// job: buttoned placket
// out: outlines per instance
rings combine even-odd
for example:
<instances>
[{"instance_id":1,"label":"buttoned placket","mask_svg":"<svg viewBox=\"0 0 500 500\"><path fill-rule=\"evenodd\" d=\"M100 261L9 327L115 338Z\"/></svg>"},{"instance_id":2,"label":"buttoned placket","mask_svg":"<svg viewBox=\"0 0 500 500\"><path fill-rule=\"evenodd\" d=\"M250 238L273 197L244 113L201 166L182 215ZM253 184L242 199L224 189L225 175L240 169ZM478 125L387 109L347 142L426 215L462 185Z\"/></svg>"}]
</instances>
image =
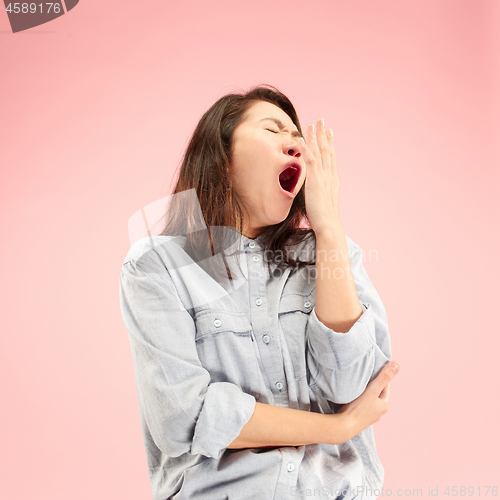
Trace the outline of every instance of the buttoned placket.
<instances>
[{"instance_id":1,"label":"buttoned placket","mask_svg":"<svg viewBox=\"0 0 500 500\"><path fill-rule=\"evenodd\" d=\"M270 320L269 305L266 300L267 263L263 262L263 255L260 247L252 240L246 246L245 250L247 254L249 289L252 323L262 361L274 398L271 404L288 407L288 390L284 368L279 337L273 330L279 325L273 325ZM303 459L305 451L305 446L293 447L279 447L282 458L281 467L277 480L277 486L274 497L278 500L284 500L289 498L293 487L297 484L298 479L299 467ZM310 303L304 306L310 307Z\"/></svg>"},{"instance_id":2,"label":"buttoned placket","mask_svg":"<svg viewBox=\"0 0 500 500\"><path fill-rule=\"evenodd\" d=\"M269 306L266 299L267 264L263 260L263 255L261 246L251 240L245 247L247 255L250 308L253 328L263 366L265 370L274 400L273 404L286 407L288 403L287 388L279 337L273 334L270 318Z\"/></svg>"},{"instance_id":3,"label":"buttoned placket","mask_svg":"<svg viewBox=\"0 0 500 500\"><path fill-rule=\"evenodd\" d=\"M275 493L275 498L281 500L290 499L292 490L297 485L299 469L300 464L303 459L305 451L305 446L301 446L299 447L280 447L279 449L282 456L281 468L278 477Z\"/></svg>"}]
</instances>

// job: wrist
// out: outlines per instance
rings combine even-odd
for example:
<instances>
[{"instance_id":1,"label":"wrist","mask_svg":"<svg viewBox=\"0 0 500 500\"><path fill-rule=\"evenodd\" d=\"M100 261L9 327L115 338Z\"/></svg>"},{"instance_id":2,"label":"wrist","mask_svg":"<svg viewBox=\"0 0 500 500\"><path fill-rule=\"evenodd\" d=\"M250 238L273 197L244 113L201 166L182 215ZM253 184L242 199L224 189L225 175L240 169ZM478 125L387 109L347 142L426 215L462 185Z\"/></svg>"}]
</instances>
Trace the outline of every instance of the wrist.
<instances>
[{"instance_id":1,"label":"wrist","mask_svg":"<svg viewBox=\"0 0 500 500\"><path fill-rule=\"evenodd\" d=\"M329 239L341 236L345 239L345 234L344 229L341 222L339 218L334 218L329 224L317 229L313 229L317 240L320 239Z\"/></svg>"},{"instance_id":2,"label":"wrist","mask_svg":"<svg viewBox=\"0 0 500 500\"><path fill-rule=\"evenodd\" d=\"M357 434L356 427L356 423L354 419L354 415L349 412L344 412L342 413L337 413L342 430L343 428L342 440L343 438L342 444L343 443L349 440Z\"/></svg>"},{"instance_id":3,"label":"wrist","mask_svg":"<svg viewBox=\"0 0 500 500\"><path fill-rule=\"evenodd\" d=\"M351 414L340 412L342 413L330 414L325 414L324 425L325 443L333 445L336 445L344 443L356 435L354 422Z\"/></svg>"}]
</instances>

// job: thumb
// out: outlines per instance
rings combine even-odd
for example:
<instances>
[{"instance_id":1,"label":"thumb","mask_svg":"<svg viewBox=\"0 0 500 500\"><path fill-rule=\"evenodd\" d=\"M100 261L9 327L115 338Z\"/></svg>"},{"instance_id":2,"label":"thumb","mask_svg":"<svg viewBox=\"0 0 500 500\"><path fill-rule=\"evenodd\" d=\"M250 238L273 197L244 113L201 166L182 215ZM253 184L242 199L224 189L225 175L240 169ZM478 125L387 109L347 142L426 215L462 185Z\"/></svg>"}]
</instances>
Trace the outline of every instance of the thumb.
<instances>
[{"instance_id":1,"label":"thumb","mask_svg":"<svg viewBox=\"0 0 500 500\"><path fill-rule=\"evenodd\" d=\"M388 383L381 392L379 396L379 398L385 402L387 402L389 401L390 393L390 383Z\"/></svg>"},{"instance_id":2,"label":"thumb","mask_svg":"<svg viewBox=\"0 0 500 500\"><path fill-rule=\"evenodd\" d=\"M384 366L377 377L370 383L376 387L374 387L378 394L380 394L384 388L389 384L398 372L400 368L400 364L396 361L392 361Z\"/></svg>"}]
</instances>

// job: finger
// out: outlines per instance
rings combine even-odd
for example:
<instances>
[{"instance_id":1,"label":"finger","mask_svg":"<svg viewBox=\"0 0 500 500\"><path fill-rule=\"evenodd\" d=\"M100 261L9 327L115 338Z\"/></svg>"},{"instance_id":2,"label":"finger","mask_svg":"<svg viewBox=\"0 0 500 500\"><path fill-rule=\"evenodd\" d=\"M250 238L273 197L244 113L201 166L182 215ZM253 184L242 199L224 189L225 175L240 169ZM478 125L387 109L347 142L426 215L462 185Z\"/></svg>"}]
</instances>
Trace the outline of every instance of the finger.
<instances>
[{"instance_id":1,"label":"finger","mask_svg":"<svg viewBox=\"0 0 500 500\"><path fill-rule=\"evenodd\" d=\"M379 396L380 399L385 402L388 402L389 400L391 388L390 382L389 384L388 382L387 386L385 386Z\"/></svg>"},{"instance_id":2,"label":"finger","mask_svg":"<svg viewBox=\"0 0 500 500\"><path fill-rule=\"evenodd\" d=\"M315 130L314 124L310 124L307 128L307 144L311 152L314 156L318 164L322 163L321 162L321 154L318 145Z\"/></svg>"},{"instance_id":3,"label":"finger","mask_svg":"<svg viewBox=\"0 0 500 500\"><path fill-rule=\"evenodd\" d=\"M337 169L336 162L336 155L334 146L333 131L332 129L328 129L327 132L327 139L329 147L330 157L330 161L331 169L332 173L336 174Z\"/></svg>"},{"instance_id":4,"label":"finger","mask_svg":"<svg viewBox=\"0 0 500 500\"><path fill-rule=\"evenodd\" d=\"M314 166L316 159L305 140L301 137L298 142L300 151L305 163L306 163L306 169L311 166Z\"/></svg>"},{"instance_id":5,"label":"finger","mask_svg":"<svg viewBox=\"0 0 500 500\"><path fill-rule=\"evenodd\" d=\"M399 370L400 366L398 362L394 361L393 362L386 364L382 369L378 375L370 384L374 385L373 386L373 390L380 394L384 388L395 376Z\"/></svg>"},{"instance_id":6,"label":"finger","mask_svg":"<svg viewBox=\"0 0 500 500\"><path fill-rule=\"evenodd\" d=\"M324 123L324 119L319 119L317 122L317 137L318 147L320 152L322 165L325 170L331 170L331 161L330 146L328 140Z\"/></svg>"}]
</instances>

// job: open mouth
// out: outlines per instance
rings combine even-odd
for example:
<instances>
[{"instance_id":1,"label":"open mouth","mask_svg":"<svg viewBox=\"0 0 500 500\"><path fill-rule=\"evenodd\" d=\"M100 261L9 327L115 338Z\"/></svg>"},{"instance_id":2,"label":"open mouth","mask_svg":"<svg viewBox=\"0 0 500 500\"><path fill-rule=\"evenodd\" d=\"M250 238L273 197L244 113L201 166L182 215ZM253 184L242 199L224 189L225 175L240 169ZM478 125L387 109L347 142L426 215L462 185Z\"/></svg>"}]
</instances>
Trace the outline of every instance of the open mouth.
<instances>
[{"instance_id":1,"label":"open mouth","mask_svg":"<svg viewBox=\"0 0 500 500\"><path fill-rule=\"evenodd\" d=\"M299 179L301 171L301 167L297 164L295 165L291 165L286 168L280 173L279 177L279 181L282 188L286 191L292 193Z\"/></svg>"}]
</instances>

